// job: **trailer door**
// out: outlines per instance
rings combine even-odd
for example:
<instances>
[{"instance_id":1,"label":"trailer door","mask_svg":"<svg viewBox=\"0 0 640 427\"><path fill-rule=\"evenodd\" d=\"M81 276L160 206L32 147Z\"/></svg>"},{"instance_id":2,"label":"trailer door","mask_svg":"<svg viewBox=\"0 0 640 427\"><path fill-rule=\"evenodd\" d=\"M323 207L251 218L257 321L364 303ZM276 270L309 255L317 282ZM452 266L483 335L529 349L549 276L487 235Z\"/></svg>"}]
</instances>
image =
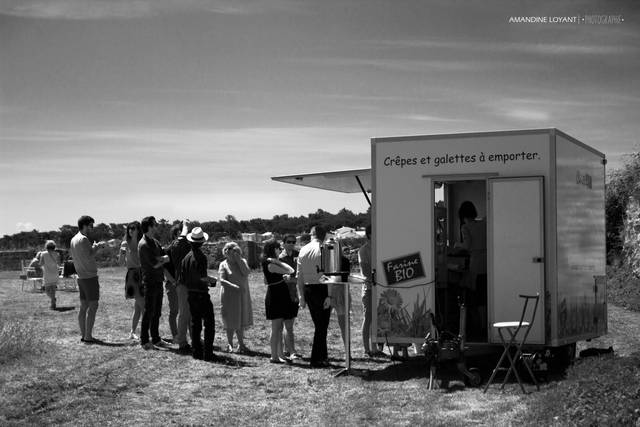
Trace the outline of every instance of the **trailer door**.
<instances>
[{"instance_id":1,"label":"trailer door","mask_svg":"<svg viewBox=\"0 0 640 427\"><path fill-rule=\"evenodd\" d=\"M520 294L541 294L533 327L527 339L527 343L544 344L544 218L543 177L525 177L523 178L490 178L488 187L489 199L488 220L488 324L491 325L495 322L519 320L522 311L523 299L519 298ZM500 339L496 331L490 328L490 342L499 343Z\"/></svg>"}]
</instances>

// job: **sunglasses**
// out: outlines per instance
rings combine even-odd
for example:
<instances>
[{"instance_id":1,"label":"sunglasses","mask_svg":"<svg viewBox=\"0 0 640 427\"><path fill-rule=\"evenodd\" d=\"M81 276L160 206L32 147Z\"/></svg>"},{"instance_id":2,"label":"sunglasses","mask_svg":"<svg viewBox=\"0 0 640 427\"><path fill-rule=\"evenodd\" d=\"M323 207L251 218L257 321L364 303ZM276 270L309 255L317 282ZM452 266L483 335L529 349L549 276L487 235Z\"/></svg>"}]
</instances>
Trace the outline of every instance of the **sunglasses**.
<instances>
[{"instance_id":1,"label":"sunglasses","mask_svg":"<svg viewBox=\"0 0 640 427\"><path fill-rule=\"evenodd\" d=\"M295 241L286 241L283 243L288 244L294 244L297 242Z\"/></svg>"}]
</instances>

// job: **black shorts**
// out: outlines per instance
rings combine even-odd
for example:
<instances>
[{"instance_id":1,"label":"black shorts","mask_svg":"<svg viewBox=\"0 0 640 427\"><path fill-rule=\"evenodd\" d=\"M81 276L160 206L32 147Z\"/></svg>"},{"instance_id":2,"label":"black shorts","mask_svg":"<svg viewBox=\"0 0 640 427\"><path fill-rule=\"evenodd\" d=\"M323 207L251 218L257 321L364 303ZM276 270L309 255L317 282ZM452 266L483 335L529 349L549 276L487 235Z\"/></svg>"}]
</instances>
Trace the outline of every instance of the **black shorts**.
<instances>
[{"instance_id":1,"label":"black shorts","mask_svg":"<svg viewBox=\"0 0 640 427\"><path fill-rule=\"evenodd\" d=\"M98 276L86 279L77 279L79 290L80 300L93 301L99 301L99 287Z\"/></svg>"}]
</instances>

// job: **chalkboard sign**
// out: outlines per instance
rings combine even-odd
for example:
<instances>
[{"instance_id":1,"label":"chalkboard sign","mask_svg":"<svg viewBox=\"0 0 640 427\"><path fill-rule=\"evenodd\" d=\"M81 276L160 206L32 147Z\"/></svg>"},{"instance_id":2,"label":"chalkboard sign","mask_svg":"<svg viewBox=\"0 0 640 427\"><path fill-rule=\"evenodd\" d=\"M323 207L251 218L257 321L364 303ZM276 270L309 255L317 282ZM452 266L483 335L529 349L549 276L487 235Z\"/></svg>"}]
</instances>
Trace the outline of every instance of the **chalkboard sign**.
<instances>
[{"instance_id":1,"label":"chalkboard sign","mask_svg":"<svg viewBox=\"0 0 640 427\"><path fill-rule=\"evenodd\" d=\"M420 253L415 253L382 262L383 267L388 284L390 285L422 277L425 277L422 263Z\"/></svg>"}]
</instances>

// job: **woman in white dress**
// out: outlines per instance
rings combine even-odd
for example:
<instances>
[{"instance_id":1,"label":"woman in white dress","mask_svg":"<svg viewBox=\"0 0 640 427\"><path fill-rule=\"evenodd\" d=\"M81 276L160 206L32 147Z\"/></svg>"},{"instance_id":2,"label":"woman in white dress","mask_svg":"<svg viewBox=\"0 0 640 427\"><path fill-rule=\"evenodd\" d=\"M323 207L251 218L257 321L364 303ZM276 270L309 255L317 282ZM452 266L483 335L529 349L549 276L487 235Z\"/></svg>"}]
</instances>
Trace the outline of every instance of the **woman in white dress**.
<instances>
[{"instance_id":1,"label":"woman in white dress","mask_svg":"<svg viewBox=\"0 0 640 427\"><path fill-rule=\"evenodd\" d=\"M43 281L45 289L45 293L50 297L50 310L56 310L56 292L59 275L59 254L55 251L56 245L54 241L48 240L45 244L45 251L40 252L38 255L38 261L43 270Z\"/></svg>"},{"instance_id":2,"label":"woman in white dress","mask_svg":"<svg viewBox=\"0 0 640 427\"><path fill-rule=\"evenodd\" d=\"M249 351L244 341L244 330L253 325L252 306L249 285L249 277L250 269L247 262L242 256L242 250L236 242L229 242L224 247L222 252L226 259L220 263L218 272L221 286L221 314L228 341L227 352L234 352L233 341L233 336L236 335L238 342L237 352L244 353Z\"/></svg>"}]
</instances>

